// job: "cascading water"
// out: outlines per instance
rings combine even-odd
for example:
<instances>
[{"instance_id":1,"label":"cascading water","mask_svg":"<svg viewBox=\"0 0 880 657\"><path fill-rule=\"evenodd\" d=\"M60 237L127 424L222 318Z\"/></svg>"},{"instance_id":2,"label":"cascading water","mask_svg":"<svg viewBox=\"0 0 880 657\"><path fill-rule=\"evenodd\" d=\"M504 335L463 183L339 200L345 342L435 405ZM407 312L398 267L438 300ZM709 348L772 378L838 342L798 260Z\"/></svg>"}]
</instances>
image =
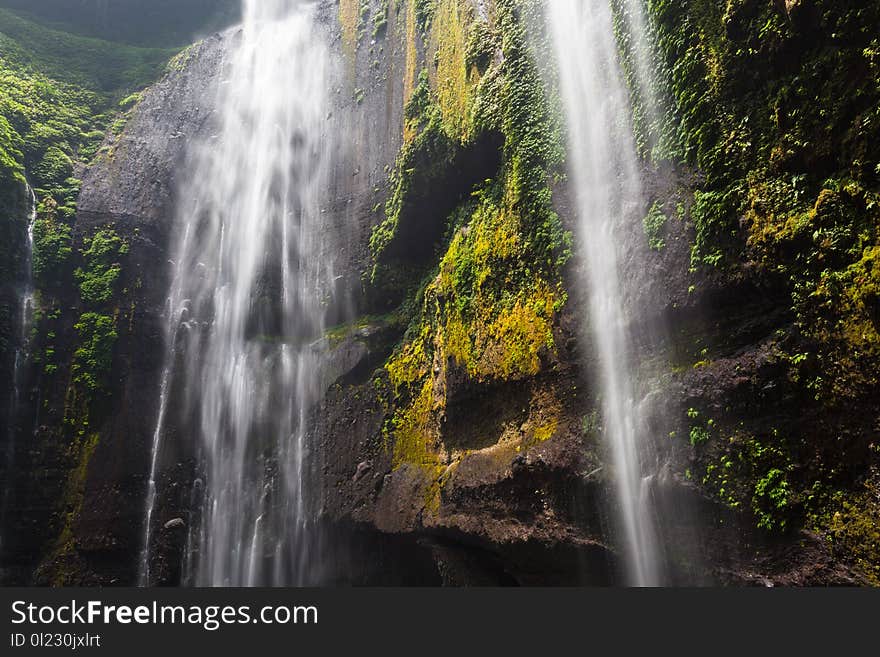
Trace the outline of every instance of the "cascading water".
<instances>
[{"instance_id":1,"label":"cascading water","mask_svg":"<svg viewBox=\"0 0 880 657\"><path fill-rule=\"evenodd\" d=\"M645 0L622 0L618 12L618 20L625 31L632 62L632 71L637 95L641 105L642 118L647 124L646 134L650 140L654 135L650 128L656 128L656 124L660 117L660 109L658 99L653 90L651 81L654 69L654 62L651 44L649 22L643 4Z\"/></svg>"},{"instance_id":2,"label":"cascading water","mask_svg":"<svg viewBox=\"0 0 880 657\"><path fill-rule=\"evenodd\" d=\"M622 223L640 215L641 195L637 156L631 128L628 96L619 65L611 11L608 0L553 0L547 3L547 18L555 46L561 92L568 124L571 182L576 193L579 218L579 240L586 265L592 332L596 345L600 371L599 381L606 437L610 447L616 478L621 533L625 546L629 583L638 586L660 585L663 581L655 529L645 488L646 465L650 462L650 448L640 415L629 330L633 320L625 310L622 276Z\"/></svg>"},{"instance_id":3,"label":"cascading water","mask_svg":"<svg viewBox=\"0 0 880 657\"><path fill-rule=\"evenodd\" d=\"M33 265L34 231L37 215L37 201L33 189L27 184L29 209L24 258L23 276L19 284L18 300L19 312L19 332L13 359L13 368L10 398L8 404L7 436L5 457L7 472L13 467L17 435L21 428L17 420L21 411L21 407L26 367L30 361L31 335L34 313L35 292L33 280ZM8 506L9 489L5 487L2 493L2 508L0 508L0 519L5 517ZM5 525L0 521L0 528Z\"/></svg>"},{"instance_id":4,"label":"cascading water","mask_svg":"<svg viewBox=\"0 0 880 657\"><path fill-rule=\"evenodd\" d=\"M33 281L33 267L34 231L37 215L37 203L35 193L28 184L27 189L29 205L29 210L24 265L24 277L21 284L19 296L20 322L19 340L14 357L12 410L18 409L22 398L23 375L24 369L29 360L31 343L31 331L34 313L35 291ZM14 431L14 425L10 422L10 431Z\"/></svg>"},{"instance_id":5,"label":"cascading water","mask_svg":"<svg viewBox=\"0 0 880 657\"><path fill-rule=\"evenodd\" d=\"M198 441L199 478L195 488L197 515L190 528L184 578L198 585L299 585L309 583L316 568L311 557L307 481L306 416L319 395L324 341L320 340L332 301L333 249L322 229L321 196L326 187L330 74L327 50L315 21L314 6L294 0L243 0L243 24L229 55L217 101L217 134L196 146L180 197L174 249L173 279L167 309L167 356L155 434L147 503L141 584L150 584L150 556L163 437L171 424L181 427L179 434ZM184 391L181 399L170 399L177 389Z\"/></svg>"}]
</instances>

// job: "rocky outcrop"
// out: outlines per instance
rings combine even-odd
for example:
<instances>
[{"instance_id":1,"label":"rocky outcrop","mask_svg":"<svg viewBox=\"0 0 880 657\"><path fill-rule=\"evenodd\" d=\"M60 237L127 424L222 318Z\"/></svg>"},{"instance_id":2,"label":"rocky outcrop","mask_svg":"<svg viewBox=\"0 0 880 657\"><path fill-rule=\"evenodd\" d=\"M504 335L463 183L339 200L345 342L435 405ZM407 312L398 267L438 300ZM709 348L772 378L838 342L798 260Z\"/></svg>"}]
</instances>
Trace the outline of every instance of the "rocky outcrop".
<instances>
[{"instance_id":1,"label":"rocky outcrop","mask_svg":"<svg viewBox=\"0 0 880 657\"><path fill-rule=\"evenodd\" d=\"M104 391L82 409L77 397L82 394L69 379L78 337L75 325L82 311L77 290L70 286L60 292L66 303L58 321L56 351L61 368L53 377L36 370L32 374L29 417L36 417L32 444L16 450L16 472L12 482L14 509L10 533L16 540L4 541L4 559L19 565L15 581L63 584L97 584L130 583L142 540L143 508L157 399L158 381L164 351L162 320L167 283L168 244L176 191L175 173L185 166L185 141L205 128L212 111L212 98L223 53L222 38L212 37L190 48L170 64L167 76L144 95L121 137L110 137L95 163L83 173L83 184L72 234L73 252L80 255L87 240L100 231L110 230L128 245L118 284L115 315L117 340L114 346L112 373ZM83 266L80 256L74 266Z\"/></svg>"},{"instance_id":2,"label":"rocky outcrop","mask_svg":"<svg viewBox=\"0 0 880 657\"><path fill-rule=\"evenodd\" d=\"M550 374L534 380L471 390L449 406L442 439L450 444L450 456L439 474L413 464L395 465L389 443L392 439L383 428L394 412L384 401L388 384L381 369L360 380L342 380L331 388L315 415L314 441L321 447L322 465L323 514L332 522L354 522L388 534L418 536L443 548L432 548L447 559L450 553L482 555L494 564L491 575L472 566L468 578L461 571L451 580L460 583L606 583L610 580L615 557L607 542L602 511L608 504L608 485L599 459L596 434L582 426L582 408L588 404L578 369L571 361Z\"/></svg>"}]
</instances>

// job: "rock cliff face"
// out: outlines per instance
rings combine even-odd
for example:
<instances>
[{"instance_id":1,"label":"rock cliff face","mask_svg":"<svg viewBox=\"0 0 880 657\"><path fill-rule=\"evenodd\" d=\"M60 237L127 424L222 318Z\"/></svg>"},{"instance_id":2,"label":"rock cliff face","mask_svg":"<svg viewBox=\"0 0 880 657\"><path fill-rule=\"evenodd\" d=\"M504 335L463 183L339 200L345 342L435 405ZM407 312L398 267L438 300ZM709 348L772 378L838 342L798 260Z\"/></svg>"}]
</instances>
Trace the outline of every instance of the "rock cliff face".
<instances>
[{"instance_id":1,"label":"rock cliff face","mask_svg":"<svg viewBox=\"0 0 880 657\"><path fill-rule=\"evenodd\" d=\"M102 584L130 582L140 545L143 504L157 398L156 391L163 350L162 314L167 284L168 241L175 194L175 172L185 165L184 137L202 130L211 113L213 88L222 54L221 40L215 36L184 52L165 79L145 94L122 135L107 142L95 164L85 171L71 242L75 253L81 254L85 243L109 229L128 246L114 301L117 340L114 347L112 373L105 390L96 400L81 399L85 394L73 381L79 334L74 325L84 309L76 289L69 285L59 294L66 300L58 321L56 351L62 372L53 376L33 369L30 416L37 418L32 441L18 441L13 482L11 541L4 545L6 560L18 564L25 582ZM76 265L86 266L82 255Z\"/></svg>"},{"instance_id":2,"label":"rock cliff face","mask_svg":"<svg viewBox=\"0 0 880 657\"><path fill-rule=\"evenodd\" d=\"M621 581L612 521L612 478L601 442L594 365L578 268L567 234L576 223L568 201L557 100L535 63L548 46L537 25L540 3L529 0L386 0L323 2L319 14L340 59L332 120L337 135L327 228L341 236L339 326L331 331L334 379L313 418L311 435L330 583L605 584ZM797 296L805 283L784 278L808 256L786 214L773 207L755 175L764 150L741 167L742 182L714 178L714 149L695 157L685 135L683 151L644 153L644 217L633 222L627 299L646 321L666 327L663 344L644 344L644 359L663 374L646 402L665 466L652 484L667 544L676 546L666 555L672 583L786 584L877 583L869 527L876 514L878 404L876 377L854 379L861 389L826 400L804 381L822 374L822 337L805 335ZM72 238L78 266L88 269L96 237L110 230L126 245L112 303L101 311L114 319L113 364L101 394L87 394L77 366L88 302L71 284L54 328L60 373L31 372L31 415L37 419L33 441L17 444L2 557L7 581L16 583L127 584L135 582L164 347L162 332L172 221L187 144L212 131L212 106L235 28L197 43L177 58L163 79L143 94L119 137L108 139L97 162L84 172ZM781 105L797 103L798 90L774 88L775 80L804 74L793 62L798 35L828 27L829 3L734 3L723 18L689 1L678 16L661 2L650 2L664 62L683 56L714 61L712 93L735 93L743 47L767 13L778 27L758 69ZM194 482L193 444L171 429L159 468L156 519L159 536L152 569L161 584L179 583L184 533ZM876 173L856 189L819 197L807 222L821 223L822 198L876 217ZM780 165L776 133L761 124L771 169L813 152L802 142ZM736 136L679 122L730 155ZM721 228L710 205L723 206L734 187L744 196ZM672 117L688 111L689 97L676 87L667 99ZM876 325L876 291L852 301ZM825 61L825 50L803 51L805 62ZM863 66L877 72L876 49ZM711 33L711 56L698 48ZM876 233L862 243L867 259Z\"/></svg>"}]
</instances>

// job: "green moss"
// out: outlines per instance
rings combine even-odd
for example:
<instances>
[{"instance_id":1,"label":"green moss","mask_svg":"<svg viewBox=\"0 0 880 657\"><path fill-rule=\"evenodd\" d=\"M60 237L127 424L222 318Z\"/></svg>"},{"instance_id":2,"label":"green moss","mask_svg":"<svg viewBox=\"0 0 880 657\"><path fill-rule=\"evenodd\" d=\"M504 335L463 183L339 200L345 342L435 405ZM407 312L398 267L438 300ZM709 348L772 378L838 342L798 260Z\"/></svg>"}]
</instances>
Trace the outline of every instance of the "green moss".
<instances>
[{"instance_id":1,"label":"green moss","mask_svg":"<svg viewBox=\"0 0 880 657\"><path fill-rule=\"evenodd\" d=\"M465 65L468 70L475 68L481 74L485 73L495 57L498 41L497 35L493 31L488 21L475 20L470 27L465 52Z\"/></svg>"},{"instance_id":2,"label":"green moss","mask_svg":"<svg viewBox=\"0 0 880 657\"><path fill-rule=\"evenodd\" d=\"M394 433L393 462L395 468L405 463L425 468L432 468L436 466L438 461L435 451L429 443L429 426L433 404L433 388L430 380L426 380L415 397L412 404L394 417L392 421L392 428Z\"/></svg>"},{"instance_id":3,"label":"green moss","mask_svg":"<svg viewBox=\"0 0 880 657\"><path fill-rule=\"evenodd\" d=\"M27 213L24 179L34 188L38 203L34 234L33 273L36 288L33 331L30 340L35 371L39 374L41 431L33 450L44 449L48 439L69 447L69 478L64 492L56 542L49 546L53 583L69 583L63 562L77 558L74 530L79 513L89 460L100 438L89 429L107 417L103 397L110 386L114 351L118 337L118 308L127 306L119 284L126 247L112 231L101 230L86 239L80 251L74 248L73 228L81 183L77 173L93 159L119 114L131 111L139 97L136 91L161 76L165 62L175 51L134 47L81 37L45 27L6 9L0 11L0 215L14 206L19 227L14 244L22 244ZM9 273L0 264L0 288L10 282ZM4 242L7 235L4 224L0 228ZM184 54L176 65L186 61ZM0 307L1 326L4 308ZM63 406L63 421L58 421Z\"/></svg>"},{"instance_id":4,"label":"green moss","mask_svg":"<svg viewBox=\"0 0 880 657\"><path fill-rule=\"evenodd\" d=\"M880 358L880 335L877 330L877 254L880 250L880 196L851 181L828 180L811 206L806 198L800 199L796 184L763 181L752 186L748 218L750 226L749 245L763 267L788 281L792 290L792 308L800 335L812 342L818 363L793 362L792 377L808 386L818 401L834 404L843 399L858 397L867 389L878 384L876 373ZM822 379L802 373L806 367L823 371ZM802 349L792 344L789 356Z\"/></svg>"},{"instance_id":5,"label":"green moss","mask_svg":"<svg viewBox=\"0 0 880 657\"><path fill-rule=\"evenodd\" d=\"M536 443L540 443L545 442L553 437L557 433L559 422L559 418L555 416L550 418L544 423L534 429L534 439Z\"/></svg>"},{"instance_id":6,"label":"green moss","mask_svg":"<svg viewBox=\"0 0 880 657\"><path fill-rule=\"evenodd\" d=\"M435 318L441 328L445 351L474 378L517 378L536 374L541 369L541 355L555 350L552 327L555 314L566 300L559 284L552 285L538 274L528 281L528 266L520 260L525 250L521 224L513 206L516 193L512 186L499 200L490 189L480 195L480 201L467 224L457 232L440 264L439 274L427 289L427 299L436 301Z\"/></svg>"},{"instance_id":7,"label":"green moss","mask_svg":"<svg viewBox=\"0 0 880 657\"><path fill-rule=\"evenodd\" d=\"M131 109L137 105L140 101L142 97L142 92L136 92L127 96L118 102L118 107L122 110L127 110Z\"/></svg>"},{"instance_id":8,"label":"green moss","mask_svg":"<svg viewBox=\"0 0 880 657\"><path fill-rule=\"evenodd\" d=\"M665 233L667 218L662 206L659 202L654 202L643 220L643 229L649 246L652 250L661 251L665 248L665 240L663 236Z\"/></svg>"},{"instance_id":9,"label":"green moss","mask_svg":"<svg viewBox=\"0 0 880 657\"><path fill-rule=\"evenodd\" d=\"M71 244L71 231L69 225L63 222L57 211L57 203L50 197L43 201L34 228L33 274L36 283L42 290L53 290L61 285L67 273L73 250Z\"/></svg>"},{"instance_id":10,"label":"green moss","mask_svg":"<svg viewBox=\"0 0 880 657\"><path fill-rule=\"evenodd\" d=\"M5 59L14 58L31 70L37 70L56 80L74 85L107 93L114 93L121 89L141 87L158 78L166 61L178 50L136 47L120 43L85 37L49 28L6 9L0 9L0 48Z\"/></svg>"},{"instance_id":11,"label":"green moss","mask_svg":"<svg viewBox=\"0 0 880 657\"><path fill-rule=\"evenodd\" d=\"M19 134L14 130L5 116L0 115L0 185L9 186L16 184L25 183L22 151L23 141Z\"/></svg>"},{"instance_id":12,"label":"green moss","mask_svg":"<svg viewBox=\"0 0 880 657\"><path fill-rule=\"evenodd\" d=\"M329 328L324 335L331 347L335 347L347 338L351 337L362 338L368 338L370 334L380 330L402 328L403 319L400 313L396 311L382 315L366 315L358 317L354 322L339 325Z\"/></svg>"},{"instance_id":13,"label":"green moss","mask_svg":"<svg viewBox=\"0 0 880 657\"><path fill-rule=\"evenodd\" d=\"M814 530L825 536L832 551L837 558L852 563L871 585L880 587L880 488L876 471L861 486L851 493L845 494L841 492L834 494L830 500L823 500L821 512L812 518Z\"/></svg>"},{"instance_id":14,"label":"green moss","mask_svg":"<svg viewBox=\"0 0 880 657\"><path fill-rule=\"evenodd\" d=\"M402 396L411 388L421 381L428 375L433 349L430 326L426 324L422 328L418 337L407 341L386 364L385 367L394 390Z\"/></svg>"},{"instance_id":15,"label":"green moss","mask_svg":"<svg viewBox=\"0 0 880 657\"><path fill-rule=\"evenodd\" d=\"M77 36L45 27L6 9L0 9L0 185L11 176L20 181L25 176L38 192L42 207L49 196L56 204L49 211L62 220L73 218L80 182L72 177L77 164L88 164L96 153L116 112L130 110L139 95L130 92L158 78L165 62L176 50L140 48Z\"/></svg>"},{"instance_id":16,"label":"green moss","mask_svg":"<svg viewBox=\"0 0 880 657\"><path fill-rule=\"evenodd\" d=\"M73 174L73 160L62 150L56 146L51 146L44 154L42 158L33 171L35 177L41 181L43 186L56 186L61 184Z\"/></svg>"},{"instance_id":17,"label":"green moss","mask_svg":"<svg viewBox=\"0 0 880 657\"><path fill-rule=\"evenodd\" d=\"M187 67L195 54L195 46L198 44L193 44L181 50L173 56L169 58L165 66L164 72L167 73L181 72Z\"/></svg>"},{"instance_id":18,"label":"green moss","mask_svg":"<svg viewBox=\"0 0 880 657\"><path fill-rule=\"evenodd\" d=\"M128 245L111 229L103 229L85 240L82 255L84 265L75 271L75 277L80 287L80 297L85 307L93 308L109 303L114 297L121 268L119 261L128 251Z\"/></svg>"},{"instance_id":19,"label":"green moss","mask_svg":"<svg viewBox=\"0 0 880 657\"><path fill-rule=\"evenodd\" d=\"M551 183L562 163L562 139L555 107L533 62L524 25L537 17L537 2L504 0L495 3L489 22L475 26L476 17L455 0L442 0L430 5L432 21L419 14L419 24L438 56L436 70L423 69L405 108L405 141L395 171L385 219L374 232L371 245L380 265L383 251L393 243L408 212L419 213L420 192L426 180L439 179L455 166L457 152L492 132L504 136L502 164L495 177L479 184L446 218L446 236L436 265L430 269L408 302L412 322L403 341L385 366L391 386L390 417L385 428L396 465L408 464L420 467L442 489L441 455L445 453L436 419L444 414L451 368L475 381L509 381L537 375L555 355L555 317L566 301L560 272L570 254L570 240L552 206ZM548 417L533 431L532 444L549 439L557 430L558 418ZM479 33L492 40L481 57L469 35ZM499 49L501 57L488 56Z\"/></svg>"},{"instance_id":20,"label":"green moss","mask_svg":"<svg viewBox=\"0 0 880 657\"><path fill-rule=\"evenodd\" d=\"M472 128L471 111L473 88L479 77L479 72L466 64L468 23L467 11L459 0L436 0L435 19L432 24L430 42L435 55L434 76L437 102L446 134L451 138L464 143L468 142Z\"/></svg>"},{"instance_id":21,"label":"green moss","mask_svg":"<svg viewBox=\"0 0 880 657\"><path fill-rule=\"evenodd\" d=\"M438 0L412 0L416 24L421 33L425 33L434 16Z\"/></svg>"},{"instance_id":22,"label":"green moss","mask_svg":"<svg viewBox=\"0 0 880 657\"><path fill-rule=\"evenodd\" d=\"M742 203L742 193L740 188L735 185L720 191L696 191L691 209L691 219L695 229L695 239L691 253L691 265L695 268L702 265L715 266L720 264L724 256L723 244L728 244L730 239L735 237L735 233L731 227L739 213Z\"/></svg>"},{"instance_id":23,"label":"green moss","mask_svg":"<svg viewBox=\"0 0 880 657\"><path fill-rule=\"evenodd\" d=\"M384 37L387 29L389 13L390 9L389 4L389 0L381 0L379 7L373 18L373 27L372 36L375 40Z\"/></svg>"},{"instance_id":24,"label":"green moss","mask_svg":"<svg viewBox=\"0 0 880 657\"><path fill-rule=\"evenodd\" d=\"M749 280L760 290L779 295L774 305L783 311L773 367L782 412L815 420L793 422L786 437L760 426L760 421L726 412L714 430L690 419L681 427L690 437L704 488L720 502L752 515L755 525L769 531L793 530L811 513L822 518L812 522L842 558L853 559L870 581L876 581L876 537L868 530L877 515L860 483L866 476L865 444L873 440L861 410L874 408L880 379L880 296L878 292L880 241L880 64L877 33L880 5L856 0L777 3L743 0L713 3L708 0L649 0L647 5L657 37L658 65L652 87L668 107L667 120L652 124L636 111L642 153L687 163L696 171L696 191L685 212L694 230L692 268L713 268L712 278L729 282Z\"/></svg>"},{"instance_id":25,"label":"green moss","mask_svg":"<svg viewBox=\"0 0 880 657\"><path fill-rule=\"evenodd\" d=\"M80 347L75 351L72 369L72 381L90 393L102 390L107 384L106 378L112 369L113 351L118 335L116 330L114 317L92 312L85 312L74 327L78 334Z\"/></svg>"},{"instance_id":26,"label":"green moss","mask_svg":"<svg viewBox=\"0 0 880 657\"><path fill-rule=\"evenodd\" d=\"M698 167L704 176L692 215L697 235L694 247L694 265L731 266L738 258L744 241L740 225L749 185L775 185L798 179L802 202L817 195L823 179L846 172L862 183L876 184L877 154L869 145L878 137L874 119L880 106L880 87L877 83L874 27L880 19L880 9L857 2L816 1L814 11L795 6L789 16L783 3L736 0L720 5L702 0L652 0L647 4L656 32L660 62L653 84L655 92L668 99L672 111L654 138L667 145L654 155L681 159ZM797 195L778 198L780 205L766 208L774 213L798 201Z\"/></svg>"},{"instance_id":27,"label":"green moss","mask_svg":"<svg viewBox=\"0 0 880 657\"><path fill-rule=\"evenodd\" d=\"M91 434L86 437L77 439L68 449L68 457L73 463L66 482L60 507L60 517L61 525L48 559L52 586L69 586L76 583L68 579L66 567L68 560L75 558L76 552L75 524L81 514L89 466L100 439L100 434Z\"/></svg>"},{"instance_id":28,"label":"green moss","mask_svg":"<svg viewBox=\"0 0 880 657\"><path fill-rule=\"evenodd\" d=\"M455 161L456 147L443 129L442 116L434 102L427 71L423 70L419 77L418 84L406 106L405 113L408 129L416 135L404 144L391 177L392 190L385 207L385 218L371 233L370 246L374 267L371 277L374 284L378 282L378 275L382 270L380 266L390 245L398 234L402 222L419 211L416 203L430 192L431 188L442 180Z\"/></svg>"}]
</instances>

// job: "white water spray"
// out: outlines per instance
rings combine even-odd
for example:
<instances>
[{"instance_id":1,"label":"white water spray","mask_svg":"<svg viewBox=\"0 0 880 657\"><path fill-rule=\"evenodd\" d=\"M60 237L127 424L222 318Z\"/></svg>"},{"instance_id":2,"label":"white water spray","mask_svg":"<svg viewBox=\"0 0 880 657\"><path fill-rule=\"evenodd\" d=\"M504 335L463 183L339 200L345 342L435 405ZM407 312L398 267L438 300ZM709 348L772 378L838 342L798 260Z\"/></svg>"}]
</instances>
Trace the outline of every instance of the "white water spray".
<instances>
[{"instance_id":1,"label":"white water spray","mask_svg":"<svg viewBox=\"0 0 880 657\"><path fill-rule=\"evenodd\" d=\"M657 123L660 118L661 109L659 100L656 95L652 83L652 78L656 64L651 46L652 42L651 35L650 23L643 4L646 0L623 0L621 7L622 14L620 18L628 35L634 81L638 89L638 94L642 107L643 117L647 124L648 138L653 141L654 134L652 130L657 128Z\"/></svg>"},{"instance_id":2,"label":"white water spray","mask_svg":"<svg viewBox=\"0 0 880 657\"><path fill-rule=\"evenodd\" d=\"M570 180L576 193L579 218L578 237L586 264L590 301L590 319L598 353L605 434L611 449L616 478L620 523L630 584L644 587L663 583L656 537L643 481L649 448L640 417L629 332L632 318L624 311L622 280L622 223L640 215L641 193L636 151L632 136L629 101L620 69L609 0L552 0L547 3L547 16L556 50L558 68L569 133Z\"/></svg>"},{"instance_id":3,"label":"white water spray","mask_svg":"<svg viewBox=\"0 0 880 657\"><path fill-rule=\"evenodd\" d=\"M20 417L26 369L31 359L31 330L33 326L35 297L33 274L34 229L37 217L37 201L35 193L30 185L26 185L29 205L24 260L24 276L19 285L18 299L19 313L19 329L13 359L13 369L10 396L7 415L6 467L8 473L14 466L17 437L21 428L18 421ZM2 505L0 505L0 519L4 518L8 509L10 491L8 483L2 492ZM0 528L5 527L5 523L0 523ZM0 545L4 537L0 534Z\"/></svg>"},{"instance_id":4,"label":"white water spray","mask_svg":"<svg viewBox=\"0 0 880 657\"><path fill-rule=\"evenodd\" d=\"M13 380L13 409L17 409L21 401L21 392L23 371L30 358L31 338L31 329L33 325L35 294L33 275L34 232L37 215L37 199L33 189L27 184L29 207L25 256L25 276L21 287L20 298L20 323L19 342L15 352Z\"/></svg>"},{"instance_id":5,"label":"white water spray","mask_svg":"<svg viewBox=\"0 0 880 657\"><path fill-rule=\"evenodd\" d=\"M150 559L154 530L164 519L155 519L164 435L173 424L182 438L197 441L200 467L196 490L200 512L189 532L188 579L198 585L299 585L312 582L307 481L306 418L319 393L324 321L332 300L333 248L322 228L321 206L328 164L328 53L314 18L314 7L296 0L243 0L243 25L229 54L218 99L218 134L196 145L181 193L175 237L173 281L168 301L167 352L148 488L141 585L151 584Z\"/></svg>"}]
</instances>

